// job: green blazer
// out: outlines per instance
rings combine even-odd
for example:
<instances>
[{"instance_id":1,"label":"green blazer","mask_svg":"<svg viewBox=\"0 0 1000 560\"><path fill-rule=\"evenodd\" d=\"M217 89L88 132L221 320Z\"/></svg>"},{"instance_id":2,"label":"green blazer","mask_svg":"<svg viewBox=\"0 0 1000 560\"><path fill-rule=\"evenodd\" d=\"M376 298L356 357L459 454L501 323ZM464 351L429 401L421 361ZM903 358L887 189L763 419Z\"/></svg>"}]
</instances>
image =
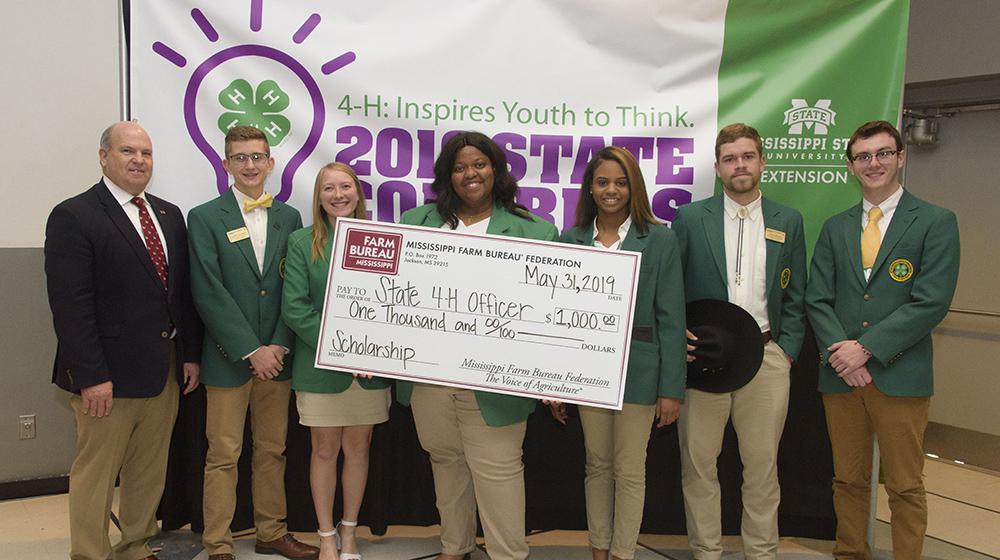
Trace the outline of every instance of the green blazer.
<instances>
[{"instance_id":1,"label":"green blazer","mask_svg":"<svg viewBox=\"0 0 1000 560\"><path fill-rule=\"evenodd\" d=\"M686 356L684 287L679 248L675 233L661 225L650 225L646 233L639 233L634 222L619 249L642 253L633 319L633 326L651 328L653 335L651 343L633 339L631 343L624 396L624 402L638 404L654 404L658 396L683 399L686 383ZM574 227L562 233L560 242L593 247L593 224L585 228Z\"/></svg>"},{"instance_id":2,"label":"green blazer","mask_svg":"<svg viewBox=\"0 0 1000 560\"><path fill-rule=\"evenodd\" d=\"M476 398L485 422L491 426L505 426L525 420L537 406L537 400L514 396L479 391L475 391ZM555 226L533 215L522 217L513 215L500 206L495 206L487 230L489 234L550 241L556 240L558 232ZM400 223L435 228L440 228L444 223L435 203L429 203L407 211L401 216ZM405 406L409 406L413 383L408 381L397 381L397 400Z\"/></svg>"},{"instance_id":3,"label":"green blazer","mask_svg":"<svg viewBox=\"0 0 1000 560\"><path fill-rule=\"evenodd\" d=\"M355 379L364 389L380 389L390 386L386 380L378 378L356 378L351 373L314 368L315 356L320 334L320 325L325 298L333 241L332 230L327 239L324 251L324 259L311 262L312 226L294 232L289 238L284 291L282 295L282 318L295 335L295 359L292 371L292 386L294 390L318 393L339 393L345 391Z\"/></svg>"},{"instance_id":4,"label":"green blazer","mask_svg":"<svg viewBox=\"0 0 1000 560\"><path fill-rule=\"evenodd\" d=\"M201 382L209 386L228 387L241 386L251 378L252 374L244 357L262 345L275 344L292 348L293 335L280 319L281 292L283 283L283 271L288 235L302 225L299 211L276 200L268 210L267 238L261 274L249 237L232 243L226 233L246 226L234 193L230 190L217 198L192 209L188 215L188 223L193 300L205 325L205 334L201 367ZM291 356L286 356L284 371L275 379L286 380L291 376Z\"/></svg>"},{"instance_id":5,"label":"green blazer","mask_svg":"<svg viewBox=\"0 0 1000 560\"><path fill-rule=\"evenodd\" d=\"M843 340L856 340L872 353L867 366L877 388L883 393L894 396L929 396L933 394L932 330L946 315L956 288L959 269L959 235L956 217L951 211L925 202L904 191L880 246L869 280L865 281L861 261L862 208L859 204L826 220L815 247L806 298L810 321L816 334L820 354L819 391L826 393L846 392L852 390L828 364L830 344Z\"/></svg>"},{"instance_id":6,"label":"green blazer","mask_svg":"<svg viewBox=\"0 0 1000 560\"><path fill-rule=\"evenodd\" d=\"M765 227L784 233L784 242L766 238L766 283L767 311L772 337L787 355L797 359L805 333L804 293L806 282L805 248L802 215L797 211L764 198L762 202L762 213ZM704 299L729 300L724 232L724 194L720 193L713 197L679 207L671 228L677 233L682 256L686 302Z\"/></svg>"}]
</instances>

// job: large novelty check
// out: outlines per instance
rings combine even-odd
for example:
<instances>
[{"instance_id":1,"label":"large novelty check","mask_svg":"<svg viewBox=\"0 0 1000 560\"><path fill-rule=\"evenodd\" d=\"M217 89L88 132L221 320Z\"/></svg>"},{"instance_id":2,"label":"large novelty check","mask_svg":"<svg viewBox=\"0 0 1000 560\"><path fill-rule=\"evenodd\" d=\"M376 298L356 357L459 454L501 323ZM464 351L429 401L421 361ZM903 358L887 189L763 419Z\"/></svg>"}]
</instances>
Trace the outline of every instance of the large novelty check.
<instances>
[{"instance_id":1,"label":"large novelty check","mask_svg":"<svg viewBox=\"0 0 1000 560\"><path fill-rule=\"evenodd\" d=\"M622 407L636 285L642 255L633 252L609 251L564 244L338 218L315 367L372 374L387 377L617 409Z\"/></svg>"}]
</instances>

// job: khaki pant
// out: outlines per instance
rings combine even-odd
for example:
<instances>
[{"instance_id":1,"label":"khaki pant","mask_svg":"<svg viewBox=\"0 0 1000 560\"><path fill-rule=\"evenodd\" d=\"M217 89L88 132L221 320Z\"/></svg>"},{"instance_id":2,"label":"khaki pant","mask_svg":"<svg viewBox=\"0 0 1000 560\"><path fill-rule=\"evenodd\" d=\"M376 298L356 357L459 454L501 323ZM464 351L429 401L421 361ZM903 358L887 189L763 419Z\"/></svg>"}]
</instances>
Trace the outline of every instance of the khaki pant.
<instances>
[{"instance_id":1,"label":"khaki pant","mask_svg":"<svg viewBox=\"0 0 1000 560\"><path fill-rule=\"evenodd\" d=\"M856 558L870 560L873 556L866 539L870 501L870 478L872 467L872 434L877 436L891 515L891 529L894 558L898 560L917 560L921 558L923 542L927 524L927 506L922 477L924 464L923 437L928 421L930 397L893 397L880 392L873 383L846 393L824 394L823 398L834 461L833 499L838 522L835 547L833 551L834 558Z\"/></svg>"},{"instance_id":2,"label":"khaki pant","mask_svg":"<svg viewBox=\"0 0 1000 560\"><path fill-rule=\"evenodd\" d=\"M288 410L291 391L291 381L263 381L255 377L240 387L206 387L207 395L206 434L209 446L205 465L203 510L205 527L202 541L208 554L233 553L233 542L230 528L236 505L237 465L242 449L246 415L249 407L253 440L252 475L252 496L257 539L261 541L275 540L288 532L285 524L286 504L284 477Z\"/></svg>"},{"instance_id":3,"label":"khaki pant","mask_svg":"<svg viewBox=\"0 0 1000 560\"><path fill-rule=\"evenodd\" d=\"M103 418L95 418L81 413L81 397L74 395L69 399L75 415L77 430L76 455L70 471L69 505L71 552L71 560L138 560L152 555L146 541L158 532L156 513L164 488L169 444L178 408L179 388L173 375L174 365L171 361L167 382L159 396L148 398L114 398L111 414ZM120 477L119 515L122 537L112 551L108 535L109 523L116 477Z\"/></svg>"},{"instance_id":4,"label":"khaki pant","mask_svg":"<svg viewBox=\"0 0 1000 560\"><path fill-rule=\"evenodd\" d=\"M764 347L764 359L756 375L747 385L731 393L710 393L688 388L679 421L683 489L689 541L695 558L699 560L718 560L722 553L721 509L720 488L717 473L717 459L721 452L725 426L731 415L738 438L743 471L742 497L743 505L741 531L745 556L749 559L776 558L778 542L777 512L780 499L777 471L777 452L787 412L790 383L790 366L784 351L772 340Z\"/></svg>"},{"instance_id":5,"label":"khaki pant","mask_svg":"<svg viewBox=\"0 0 1000 560\"><path fill-rule=\"evenodd\" d=\"M524 560L529 556L525 534L525 497L522 456L522 445L526 429L526 421L500 427L490 427L483 419L473 391L425 384L415 384L410 401L421 446L430 454L436 494L436 503L441 519L442 553L461 555L475 550L477 502L484 533L487 552L492 560Z\"/></svg>"},{"instance_id":6,"label":"khaki pant","mask_svg":"<svg viewBox=\"0 0 1000 560\"><path fill-rule=\"evenodd\" d=\"M646 452L653 419L655 414L655 405L626 404L618 411L583 406L579 407L581 423L583 428L586 457L586 471L585 486L589 544L592 548L610 551L613 556L626 560L633 559L642 519L645 493Z\"/></svg>"}]
</instances>

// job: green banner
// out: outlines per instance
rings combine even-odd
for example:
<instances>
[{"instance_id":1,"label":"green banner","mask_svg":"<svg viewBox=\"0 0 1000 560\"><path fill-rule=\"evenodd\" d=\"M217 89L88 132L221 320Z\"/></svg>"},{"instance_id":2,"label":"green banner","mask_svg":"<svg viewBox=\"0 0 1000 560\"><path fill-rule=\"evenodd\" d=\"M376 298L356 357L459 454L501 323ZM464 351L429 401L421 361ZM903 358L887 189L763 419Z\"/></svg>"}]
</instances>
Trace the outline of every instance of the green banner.
<instances>
[{"instance_id":1,"label":"green banner","mask_svg":"<svg viewBox=\"0 0 1000 560\"><path fill-rule=\"evenodd\" d=\"M761 183L766 196L803 212L809 255L825 219L860 201L860 187L847 171L844 152L848 138L860 124L877 118L897 123L900 112L905 61L909 7L909 0L795 1L765 0L732 0L727 10L723 53L719 74L719 127L740 121L757 128L764 140L765 171Z\"/></svg>"}]
</instances>

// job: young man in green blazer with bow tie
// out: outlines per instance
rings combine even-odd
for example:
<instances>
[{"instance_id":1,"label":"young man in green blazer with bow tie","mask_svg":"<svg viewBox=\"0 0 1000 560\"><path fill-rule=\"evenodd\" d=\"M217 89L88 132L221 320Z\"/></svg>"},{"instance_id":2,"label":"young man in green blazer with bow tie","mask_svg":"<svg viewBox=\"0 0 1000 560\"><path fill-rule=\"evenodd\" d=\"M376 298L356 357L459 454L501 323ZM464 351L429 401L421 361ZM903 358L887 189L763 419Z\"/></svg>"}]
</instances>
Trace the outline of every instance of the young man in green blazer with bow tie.
<instances>
[{"instance_id":1,"label":"young man in green blazer with bow tie","mask_svg":"<svg viewBox=\"0 0 1000 560\"><path fill-rule=\"evenodd\" d=\"M230 128L225 141L225 168L233 177L234 187L217 198L191 210L188 217L192 266L191 281L194 300L205 325L202 377L207 393L206 435L209 443L205 471L203 508L205 524L203 542L211 560L232 560L233 542L229 527L235 510L238 460L242 450L245 419L249 407L253 434L253 500L258 552L281 554L292 559L314 557L319 549L299 543L287 532L284 484L285 450L291 369L289 349L293 347L294 335L281 320L280 309L288 235L303 226L299 211L276 200L264 190L266 179L275 164L262 131L248 126Z\"/></svg>"},{"instance_id":2,"label":"young man in green blazer with bow tie","mask_svg":"<svg viewBox=\"0 0 1000 560\"><path fill-rule=\"evenodd\" d=\"M723 127L716 140L716 172L723 186L722 194L680 207L672 226L681 247L686 301L712 299L729 301L742 307L759 323L764 359L754 378L745 386L729 393L714 393L688 388L679 422L683 487L689 540L696 560L718 560L722 555L720 489L716 468L725 428L730 416L738 437L743 470L741 535L747 559L775 558L778 542L777 516L780 494L777 476L777 452L787 413L791 362L798 355L804 335L805 252L802 214L762 197L759 185L765 164L760 136L754 128L739 123Z\"/></svg>"},{"instance_id":3,"label":"young man in green blazer with bow tie","mask_svg":"<svg viewBox=\"0 0 1000 560\"><path fill-rule=\"evenodd\" d=\"M906 161L900 133L887 121L872 121L859 127L847 144L847 165L862 187L863 202L826 220L814 251L807 294L808 312L820 349L819 389L823 395L834 460L834 504L838 521L835 558L872 558L866 539L868 517L873 433L877 437L890 505L894 558L920 559L927 520L927 509L922 477L924 455L922 445L933 387L931 330L946 316L956 287L959 268L959 232L953 212L920 200L902 189L899 174Z\"/></svg>"}]
</instances>

